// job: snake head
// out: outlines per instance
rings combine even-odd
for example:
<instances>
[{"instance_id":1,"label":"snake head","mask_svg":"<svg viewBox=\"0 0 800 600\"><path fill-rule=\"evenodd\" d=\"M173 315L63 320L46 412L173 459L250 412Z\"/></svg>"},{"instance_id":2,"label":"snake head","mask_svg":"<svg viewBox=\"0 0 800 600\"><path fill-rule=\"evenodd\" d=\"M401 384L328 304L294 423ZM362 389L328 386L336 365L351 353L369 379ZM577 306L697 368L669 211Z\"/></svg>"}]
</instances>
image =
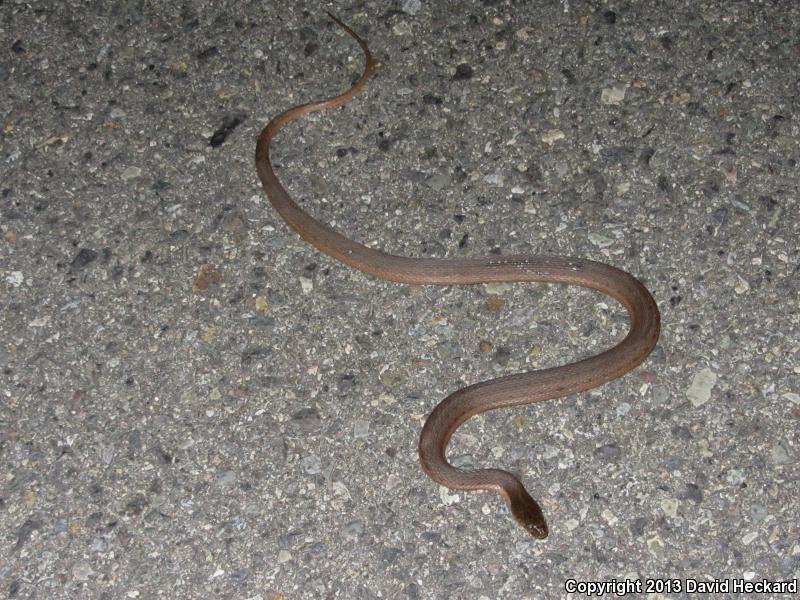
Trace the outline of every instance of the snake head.
<instances>
[{"instance_id":1,"label":"snake head","mask_svg":"<svg viewBox=\"0 0 800 600\"><path fill-rule=\"evenodd\" d=\"M549 531L546 523L543 519L540 521L531 521L524 523L520 522L526 530L533 536L538 539L543 539L547 538Z\"/></svg>"},{"instance_id":2,"label":"snake head","mask_svg":"<svg viewBox=\"0 0 800 600\"><path fill-rule=\"evenodd\" d=\"M529 534L538 539L545 539L548 535L548 528L543 514L538 504L527 492L521 485L514 495L509 495L509 507L512 514L515 519Z\"/></svg>"}]
</instances>

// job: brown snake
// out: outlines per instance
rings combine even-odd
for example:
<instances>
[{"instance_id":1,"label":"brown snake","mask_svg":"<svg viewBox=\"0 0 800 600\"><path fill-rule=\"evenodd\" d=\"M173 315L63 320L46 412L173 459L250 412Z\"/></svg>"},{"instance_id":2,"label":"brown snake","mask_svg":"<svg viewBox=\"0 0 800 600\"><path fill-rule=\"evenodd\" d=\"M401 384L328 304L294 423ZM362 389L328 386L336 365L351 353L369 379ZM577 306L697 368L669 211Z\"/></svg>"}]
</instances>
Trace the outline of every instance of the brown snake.
<instances>
[{"instance_id":1,"label":"brown snake","mask_svg":"<svg viewBox=\"0 0 800 600\"><path fill-rule=\"evenodd\" d=\"M420 463L428 476L442 485L455 489L496 491L503 497L515 519L533 536L543 539L549 533L541 509L514 475L499 469L464 470L453 467L446 459L446 447L454 431L471 416L487 411L556 398L590 389L621 376L641 363L655 346L660 330L659 310L648 290L630 274L605 264L584 259L555 256L507 256L443 259L396 256L359 244L313 218L295 203L276 177L270 159L270 142L284 125L308 113L336 107L352 99L374 72L374 61L365 41L330 12L329 16L361 45L365 58L364 71L358 80L344 93L325 100L296 106L274 117L261 132L256 146L256 162L258 174L271 203L286 223L304 239L326 254L354 268L380 278L402 283L443 285L500 282L539 282L575 285L597 290L619 301L628 311L631 327L625 338L615 346L597 355L563 366L507 376L475 384L456 391L437 405L423 426L419 444Z\"/></svg>"}]
</instances>

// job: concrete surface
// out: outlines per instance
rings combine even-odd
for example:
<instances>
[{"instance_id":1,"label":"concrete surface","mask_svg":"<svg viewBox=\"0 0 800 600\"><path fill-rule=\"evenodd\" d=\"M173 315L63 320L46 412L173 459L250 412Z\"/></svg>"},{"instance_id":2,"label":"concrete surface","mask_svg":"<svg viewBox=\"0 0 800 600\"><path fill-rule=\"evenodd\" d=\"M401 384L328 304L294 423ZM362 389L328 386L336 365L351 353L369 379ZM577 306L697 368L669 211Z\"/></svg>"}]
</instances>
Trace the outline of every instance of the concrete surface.
<instances>
[{"instance_id":1,"label":"concrete surface","mask_svg":"<svg viewBox=\"0 0 800 600\"><path fill-rule=\"evenodd\" d=\"M0 1L0 159L0 370L0 596L11 598L567 598L565 581L688 580L792 581L800 571L798 230L800 5L794 1L342 2L32 2ZM560 253L606 261L640 276L662 307L663 333L656 352L636 371L589 393L474 419L460 431L450 453L458 464L503 466L519 473L546 512L552 535L542 543L525 536L494 494L441 491L418 468L415 445L424 417L449 391L494 376L563 363L605 348L627 329L623 310L598 294L556 286L420 288L374 280L321 255L286 228L261 193L253 162L255 138L269 117L291 105L335 93L355 78L363 63L357 47L324 16L330 7L367 38L382 67L365 92L348 106L292 125L277 139L274 157L285 185L312 213L358 240L406 255L461 256L491 253ZM674 584L652 588L651 598L693 598Z\"/></svg>"}]
</instances>

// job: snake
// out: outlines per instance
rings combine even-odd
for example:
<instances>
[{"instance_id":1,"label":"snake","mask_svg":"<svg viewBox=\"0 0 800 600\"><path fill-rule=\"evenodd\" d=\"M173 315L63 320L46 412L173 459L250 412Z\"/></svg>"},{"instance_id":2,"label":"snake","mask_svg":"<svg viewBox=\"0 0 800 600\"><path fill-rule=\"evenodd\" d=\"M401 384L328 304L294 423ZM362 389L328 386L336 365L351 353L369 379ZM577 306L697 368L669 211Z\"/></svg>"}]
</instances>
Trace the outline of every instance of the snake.
<instances>
[{"instance_id":1,"label":"snake","mask_svg":"<svg viewBox=\"0 0 800 600\"><path fill-rule=\"evenodd\" d=\"M455 467L447 459L446 450L453 433L472 416L492 410L513 407L575 394L594 388L621 376L640 364L656 345L660 330L660 314L656 303L647 288L629 273L603 263L581 258L545 255L494 255L489 257L455 258L413 257L390 254L354 241L313 217L294 201L276 176L270 157L271 141L284 126L304 115L337 107L351 100L363 87L375 71L375 61L365 41L335 15L328 13L331 19L359 44L364 56L363 72L350 88L336 96L295 106L273 117L262 130L257 141L255 159L258 176L271 204L288 226L321 252L353 268L381 279L405 284L446 286L517 282L530 282L573 285L598 291L616 300L627 310L630 328L623 339L605 351L569 364L509 375L473 384L455 391L435 406L423 425L417 449L422 470L437 483L450 489L494 491L502 497L514 519L534 538L543 539L548 536L548 526L541 508L516 476L507 471L494 468L467 470Z\"/></svg>"}]
</instances>

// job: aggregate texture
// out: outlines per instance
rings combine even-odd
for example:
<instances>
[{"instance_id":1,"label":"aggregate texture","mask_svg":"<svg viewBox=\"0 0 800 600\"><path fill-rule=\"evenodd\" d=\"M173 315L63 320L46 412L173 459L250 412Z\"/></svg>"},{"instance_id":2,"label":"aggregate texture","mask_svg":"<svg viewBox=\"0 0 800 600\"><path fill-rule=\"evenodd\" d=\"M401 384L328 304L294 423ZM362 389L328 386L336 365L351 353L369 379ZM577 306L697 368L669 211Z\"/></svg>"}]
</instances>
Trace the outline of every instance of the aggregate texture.
<instances>
[{"instance_id":1,"label":"aggregate texture","mask_svg":"<svg viewBox=\"0 0 800 600\"><path fill-rule=\"evenodd\" d=\"M0 10L0 598L527 599L568 597L566 580L725 579L788 581L800 577L799 423L800 419L800 165L800 4L793 0L640 0L254 2L4 1ZM292 105L337 94L361 72L361 51L324 15L332 10L367 39L381 66L367 88L346 106L292 123L275 139L273 159L286 188L313 214L356 240L404 255L563 254L608 262L641 278L662 309L662 335L654 353L634 372L588 393L471 419L455 436L449 455L461 467L498 466L517 472L545 511L552 535L539 543L517 526L496 494L440 490L419 468L415 449L422 422L435 404L460 386L505 374L562 364L603 350L627 331L625 311L603 296L573 287L539 285L412 287L366 277L318 253L285 226L260 189L253 161L255 138L269 118ZM689 598L675 589L650 594L650 598Z\"/></svg>"}]
</instances>

